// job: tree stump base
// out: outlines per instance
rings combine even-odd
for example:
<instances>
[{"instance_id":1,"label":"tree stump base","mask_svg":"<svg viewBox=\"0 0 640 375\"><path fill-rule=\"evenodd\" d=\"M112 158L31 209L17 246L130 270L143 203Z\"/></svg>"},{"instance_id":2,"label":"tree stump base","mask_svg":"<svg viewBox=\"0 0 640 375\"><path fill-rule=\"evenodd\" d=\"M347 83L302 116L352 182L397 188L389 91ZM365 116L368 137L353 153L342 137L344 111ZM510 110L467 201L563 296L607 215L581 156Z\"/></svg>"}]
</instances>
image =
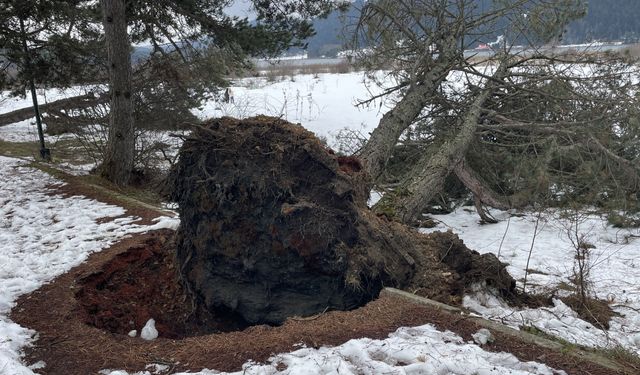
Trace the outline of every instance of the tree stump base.
<instances>
[{"instance_id":1,"label":"tree stump base","mask_svg":"<svg viewBox=\"0 0 640 375\"><path fill-rule=\"evenodd\" d=\"M328 310L346 310L358 307L377 297L384 286L421 289L421 295L449 302L452 296L460 296L469 283L485 281L505 294L513 293L515 283L495 257L479 254L470 250L452 233L442 233L426 236L400 224L376 216L367 208L369 181L356 158L337 156L311 133L300 126L271 117L256 117L244 120L225 118L212 120L196 128L184 144L169 179L172 200L178 203L181 222L176 239L176 254L182 278L197 303L213 310L228 309L239 314L249 323L281 324L287 317L312 315ZM473 268L475 264L486 268L487 262L492 265L490 274Z\"/></svg>"}]
</instances>

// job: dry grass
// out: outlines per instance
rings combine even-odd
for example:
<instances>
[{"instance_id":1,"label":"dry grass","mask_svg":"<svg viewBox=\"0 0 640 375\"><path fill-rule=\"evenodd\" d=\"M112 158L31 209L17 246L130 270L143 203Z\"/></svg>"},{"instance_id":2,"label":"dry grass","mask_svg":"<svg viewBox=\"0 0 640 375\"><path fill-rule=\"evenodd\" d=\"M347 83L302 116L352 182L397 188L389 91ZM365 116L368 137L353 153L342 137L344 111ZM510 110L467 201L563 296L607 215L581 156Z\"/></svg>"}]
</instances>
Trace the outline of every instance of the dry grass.
<instances>
[{"instance_id":1,"label":"dry grass","mask_svg":"<svg viewBox=\"0 0 640 375\"><path fill-rule=\"evenodd\" d=\"M316 75L321 74L344 74L356 71L356 68L346 60L337 64L323 64L297 65L293 64L281 65L275 65L264 68L249 73L246 75L251 76L266 77L269 82L275 82L287 79L295 79L295 75L306 74Z\"/></svg>"},{"instance_id":2,"label":"dry grass","mask_svg":"<svg viewBox=\"0 0 640 375\"><path fill-rule=\"evenodd\" d=\"M37 142L8 142L0 139L0 155L4 156L13 157L34 157L39 154L39 146Z\"/></svg>"}]
</instances>

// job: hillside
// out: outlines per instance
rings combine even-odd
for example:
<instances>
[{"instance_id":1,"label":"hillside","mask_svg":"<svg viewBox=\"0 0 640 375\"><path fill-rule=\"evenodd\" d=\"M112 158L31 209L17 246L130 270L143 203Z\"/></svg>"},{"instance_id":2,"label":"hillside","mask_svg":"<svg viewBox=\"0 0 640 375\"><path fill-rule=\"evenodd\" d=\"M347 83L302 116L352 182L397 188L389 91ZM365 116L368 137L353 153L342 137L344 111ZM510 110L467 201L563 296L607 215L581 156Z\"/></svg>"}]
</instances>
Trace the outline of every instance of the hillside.
<instances>
[{"instance_id":1,"label":"hillside","mask_svg":"<svg viewBox=\"0 0 640 375\"><path fill-rule=\"evenodd\" d=\"M564 44L586 43L594 41L623 41L629 43L637 42L640 38L640 25L637 21L637 17L640 12L640 1L634 0L593 0L588 2L587 15L582 19L572 22L567 28L562 40ZM356 0L347 13L334 12L325 19L315 20L314 25L317 34L308 40L308 52L310 57L324 56L329 57L334 56L348 38L345 34L345 26L353 26L357 20L360 10L364 4L364 0ZM484 3L492 0L483 0L479 5L481 8Z\"/></svg>"}]
</instances>

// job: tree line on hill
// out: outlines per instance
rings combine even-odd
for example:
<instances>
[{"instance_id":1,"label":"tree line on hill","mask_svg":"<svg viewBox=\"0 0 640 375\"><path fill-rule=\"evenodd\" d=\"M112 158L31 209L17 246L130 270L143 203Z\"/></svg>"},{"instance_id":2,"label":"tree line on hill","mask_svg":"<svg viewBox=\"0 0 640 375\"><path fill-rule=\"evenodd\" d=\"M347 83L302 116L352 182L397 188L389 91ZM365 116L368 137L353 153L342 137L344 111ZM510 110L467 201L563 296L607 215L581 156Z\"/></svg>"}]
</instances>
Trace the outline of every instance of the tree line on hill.
<instances>
[{"instance_id":1,"label":"tree line on hill","mask_svg":"<svg viewBox=\"0 0 640 375\"><path fill-rule=\"evenodd\" d=\"M640 12L640 2L633 0L588 0L585 16L567 23L561 38L557 42L565 44L571 44L588 43L596 41L621 41L627 43L634 43L640 41L640 24L637 19ZM366 2L362 0L356 0L350 6L346 13L337 11L333 12L325 18L314 20L313 24L316 34L309 39L306 49L310 57L333 57L344 48L344 44L351 36L349 32L349 26L356 23ZM476 5L480 9L490 7L493 0L475 0ZM500 30L487 35L483 43L492 42L500 34Z\"/></svg>"}]
</instances>

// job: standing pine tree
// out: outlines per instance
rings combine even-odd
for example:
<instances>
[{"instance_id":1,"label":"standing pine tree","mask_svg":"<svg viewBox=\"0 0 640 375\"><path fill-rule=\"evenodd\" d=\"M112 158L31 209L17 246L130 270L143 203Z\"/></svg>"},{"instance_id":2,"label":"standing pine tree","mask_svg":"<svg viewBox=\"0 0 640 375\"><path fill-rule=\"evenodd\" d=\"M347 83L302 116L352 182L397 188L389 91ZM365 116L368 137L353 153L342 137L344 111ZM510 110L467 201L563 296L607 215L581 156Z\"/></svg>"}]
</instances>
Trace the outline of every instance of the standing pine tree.
<instances>
[{"instance_id":1,"label":"standing pine tree","mask_svg":"<svg viewBox=\"0 0 640 375\"><path fill-rule=\"evenodd\" d=\"M126 0L100 0L103 12L103 21L108 59L110 98L109 136L105 158L101 167L103 176L116 184L123 185L128 183L134 164L134 155L135 143L133 123L133 110L130 50L131 46L127 30Z\"/></svg>"},{"instance_id":2,"label":"standing pine tree","mask_svg":"<svg viewBox=\"0 0 640 375\"><path fill-rule=\"evenodd\" d=\"M304 0L252 1L257 15L256 23L226 15L223 9L231 3L226 0L161 1L102 0L100 4L102 12L109 63L111 104L109 139L104 163L101 167L101 175L118 184L127 184L133 168L134 145L130 67L124 67L130 60L131 43L151 43L155 55L177 54L184 64L189 64L206 50L214 50L225 56L226 69L212 66L212 70L222 74L246 63L249 56L274 56L290 46L302 45L305 38L314 33L307 19L325 14L339 5L340 1L331 0L309 1ZM92 2L86 2L88 7L94 6Z\"/></svg>"}]
</instances>

